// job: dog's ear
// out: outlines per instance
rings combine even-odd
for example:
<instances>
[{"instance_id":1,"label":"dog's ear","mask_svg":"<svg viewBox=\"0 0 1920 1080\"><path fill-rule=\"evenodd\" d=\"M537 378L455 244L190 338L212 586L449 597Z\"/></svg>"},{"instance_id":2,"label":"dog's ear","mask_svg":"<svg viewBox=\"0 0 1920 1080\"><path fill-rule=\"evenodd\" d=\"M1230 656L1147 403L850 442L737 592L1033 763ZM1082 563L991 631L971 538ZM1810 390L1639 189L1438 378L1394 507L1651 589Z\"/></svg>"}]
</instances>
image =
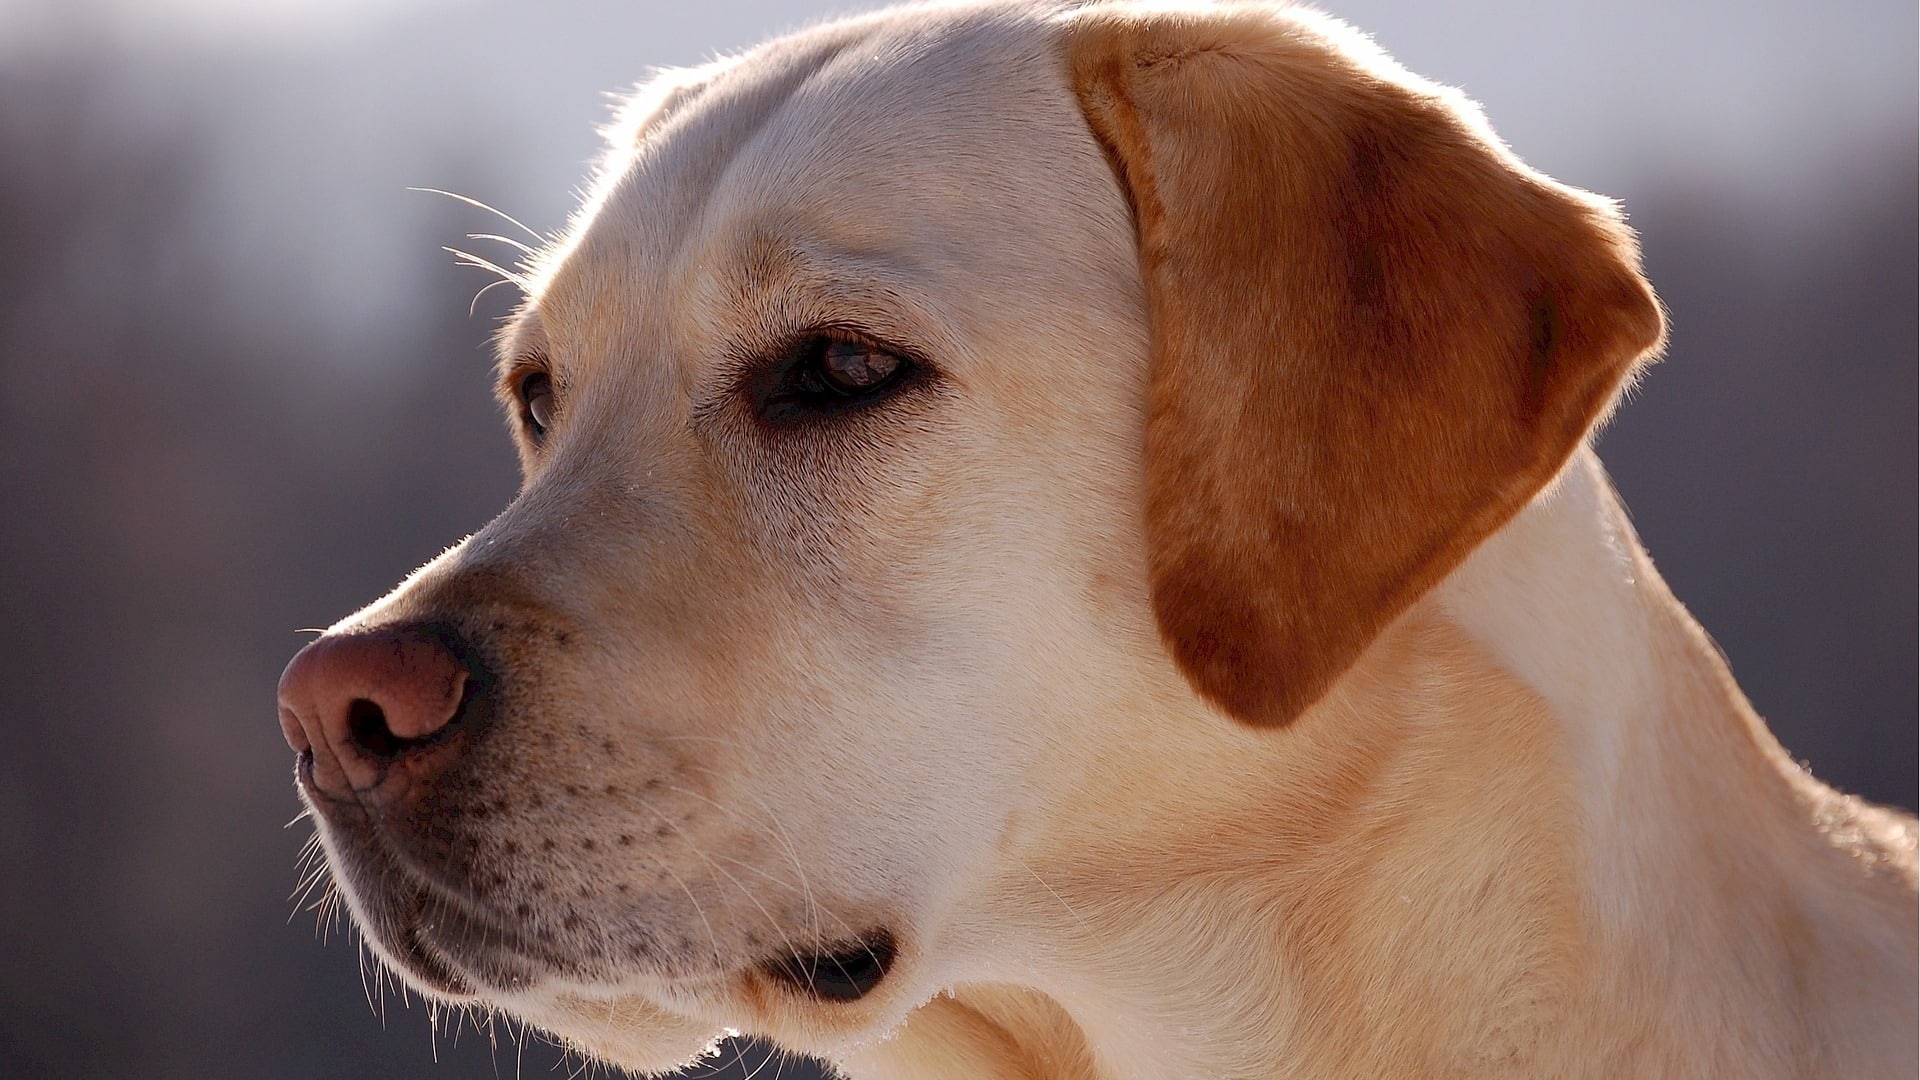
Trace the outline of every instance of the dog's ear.
<instances>
[{"instance_id":1,"label":"dog's ear","mask_svg":"<svg viewBox=\"0 0 1920 1080\"><path fill-rule=\"evenodd\" d=\"M1490 134L1473 105L1400 69L1356 34L1317 16L1246 7L1170 13L1092 9L1073 18L1068 37L1069 72L1085 113L1133 208L1151 326L1145 509L1154 608L1164 638L1191 683L1213 702L1250 724L1285 724L1322 696L1378 633L1551 481L1664 331L1657 303L1641 275L1634 240L1609 203L1529 171Z\"/></svg>"}]
</instances>

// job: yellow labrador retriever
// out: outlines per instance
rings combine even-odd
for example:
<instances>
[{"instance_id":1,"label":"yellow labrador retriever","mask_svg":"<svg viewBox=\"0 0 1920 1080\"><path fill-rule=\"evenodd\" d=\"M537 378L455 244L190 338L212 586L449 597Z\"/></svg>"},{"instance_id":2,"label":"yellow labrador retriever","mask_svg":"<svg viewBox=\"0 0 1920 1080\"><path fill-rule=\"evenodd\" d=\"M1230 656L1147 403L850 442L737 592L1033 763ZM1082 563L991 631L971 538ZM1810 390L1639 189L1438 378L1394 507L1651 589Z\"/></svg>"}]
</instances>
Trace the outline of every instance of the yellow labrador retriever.
<instances>
[{"instance_id":1,"label":"yellow labrador retriever","mask_svg":"<svg viewBox=\"0 0 1920 1080\"><path fill-rule=\"evenodd\" d=\"M1641 549L1585 440L1663 336L1661 314L1615 206L1527 169L1460 95L1412 76L1336 21L1273 5L1000 4L905 9L827 26L657 81L631 103L575 226L529 273L527 302L502 337L500 389L524 460L524 491L496 520L298 654L281 683L281 718L335 875L379 957L432 996L500 1009L629 1069L671 1069L734 1028L832 1058L853 1078L1914 1077L1916 1070L1916 823L1826 789L1785 756Z\"/></svg>"}]
</instances>

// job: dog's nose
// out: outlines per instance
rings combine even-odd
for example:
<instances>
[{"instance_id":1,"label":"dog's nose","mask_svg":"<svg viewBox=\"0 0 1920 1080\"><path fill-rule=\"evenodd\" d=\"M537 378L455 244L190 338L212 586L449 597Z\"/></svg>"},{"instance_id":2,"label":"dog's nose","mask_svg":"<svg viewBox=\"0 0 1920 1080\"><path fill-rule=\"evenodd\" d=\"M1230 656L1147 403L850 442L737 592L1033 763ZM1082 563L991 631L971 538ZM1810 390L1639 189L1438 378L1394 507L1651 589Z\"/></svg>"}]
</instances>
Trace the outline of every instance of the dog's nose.
<instances>
[{"instance_id":1,"label":"dog's nose","mask_svg":"<svg viewBox=\"0 0 1920 1080\"><path fill-rule=\"evenodd\" d=\"M386 797L442 764L456 752L446 737L471 694L476 673L469 649L457 656L447 633L394 628L319 638L302 649L286 667L279 684L279 713L283 734L296 753L312 752L312 782L320 792L334 796Z\"/></svg>"}]
</instances>

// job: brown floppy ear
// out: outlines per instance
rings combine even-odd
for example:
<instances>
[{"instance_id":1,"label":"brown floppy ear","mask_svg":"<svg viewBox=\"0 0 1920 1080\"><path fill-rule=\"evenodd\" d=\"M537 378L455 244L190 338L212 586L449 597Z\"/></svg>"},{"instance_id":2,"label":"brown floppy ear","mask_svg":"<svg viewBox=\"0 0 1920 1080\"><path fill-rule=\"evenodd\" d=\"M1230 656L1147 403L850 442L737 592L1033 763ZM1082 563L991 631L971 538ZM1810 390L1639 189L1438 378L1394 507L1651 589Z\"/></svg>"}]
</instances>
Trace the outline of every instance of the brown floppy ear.
<instances>
[{"instance_id":1,"label":"brown floppy ear","mask_svg":"<svg viewBox=\"0 0 1920 1080\"><path fill-rule=\"evenodd\" d=\"M1152 330L1146 449L1146 524L1155 611L1166 643L1196 689L1242 721L1284 724L1321 697L1378 633L1553 478L1664 331L1657 303L1639 272L1636 243L1608 202L1532 173L1495 140L1469 102L1408 74L1343 25L1307 13L1227 6L1204 12L1087 11L1074 18L1067 37L1070 75L1094 134L1106 147L1134 212Z\"/></svg>"}]
</instances>

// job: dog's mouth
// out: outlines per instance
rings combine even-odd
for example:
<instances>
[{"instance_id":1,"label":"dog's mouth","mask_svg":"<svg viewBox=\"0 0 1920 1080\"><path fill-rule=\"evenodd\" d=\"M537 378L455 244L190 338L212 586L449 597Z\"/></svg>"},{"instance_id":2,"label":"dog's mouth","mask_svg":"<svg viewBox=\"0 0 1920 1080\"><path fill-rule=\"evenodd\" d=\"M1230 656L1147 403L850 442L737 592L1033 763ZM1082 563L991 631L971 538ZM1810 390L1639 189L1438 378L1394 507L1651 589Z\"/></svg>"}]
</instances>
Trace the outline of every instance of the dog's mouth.
<instances>
[{"instance_id":1,"label":"dog's mouth","mask_svg":"<svg viewBox=\"0 0 1920 1080\"><path fill-rule=\"evenodd\" d=\"M368 867L335 867L346 879L340 884L355 899L361 929L397 969L418 986L450 998L467 998L478 994L525 989L537 983L543 973L568 970L568 958L547 939L429 883L391 861L378 869L379 889L367 889Z\"/></svg>"},{"instance_id":2,"label":"dog's mouth","mask_svg":"<svg viewBox=\"0 0 1920 1080\"><path fill-rule=\"evenodd\" d=\"M897 935L886 927L738 966L711 952L703 958L687 950L691 938L643 915L615 927L567 907L565 916L543 920L524 903L510 908L502 898L477 894L409 855L407 844L393 844L373 815L358 805L319 803L314 806L333 868L368 941L412 983L450 999L530 992L551 978L578 987L621 985L634 976L683 985L719 985L752 970L800 998L823 1003L851 1003L863 999L884 982L896 966L901 952Z\"/></svg>"},{"instance_id":3,"label":"dog's mouth","mask_svg":"<svg viewBox=\"0 0 1920 1080\"><path fill-rule=\"evenodd\" d=\"M830 946L826 951L791 955L765 962L762 969L772 978L809 997L830 1002L854 1002L867 995L885 979L898 957L898 944L890 932L882 929L853 940Z\"/></svg>"},{"instance_id":4,"label":"dog's mouth","mask_svg":"<svg viewBox=\"0 0 1920 1080\"><path fill-rule=\"evenodd\" d=\"M376 934L411 980L428 989L448 997L464 997L472 995L476 988L445 952L429 942L427 935L430 925L426 920L424 894L416 892L414 901L385 921L385 929L367 928L370 933Z\"/></svg>"},{"instance_id":5,"label":"dog's mouth","mask_svg":"<svg viewBox=\"0 0 1920 1080\"><path fill-rule=\"evenodd\" d=\"M583 975L582 964L550 929L519 919L463 889L451 886L384 838L375 817L360 805L316 798L310 802L327 849L327 860L367 942L412 984L455 1000L492 992L525 990L549 974Z\"/></svg>"}]
</instances>

